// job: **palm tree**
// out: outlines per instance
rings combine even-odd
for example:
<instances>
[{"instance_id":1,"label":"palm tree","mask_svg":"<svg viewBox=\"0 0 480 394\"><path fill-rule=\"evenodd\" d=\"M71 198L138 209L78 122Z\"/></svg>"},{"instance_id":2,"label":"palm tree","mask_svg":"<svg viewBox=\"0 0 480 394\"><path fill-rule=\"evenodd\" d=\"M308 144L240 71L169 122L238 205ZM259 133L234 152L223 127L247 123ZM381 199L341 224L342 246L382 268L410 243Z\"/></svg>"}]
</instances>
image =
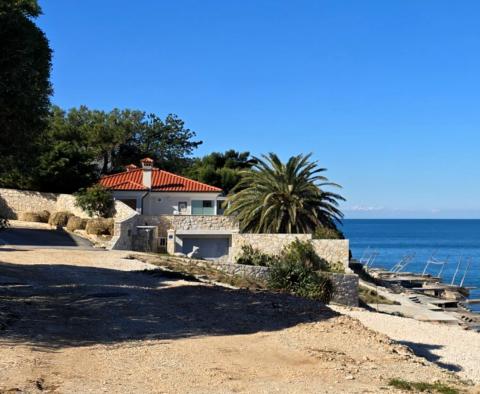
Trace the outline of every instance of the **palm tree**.
<instances>
[{"instance_id":1,"label":"palm tree","mask_svg":"<svg viewBox=\"0 0 480 394\"><path fill-rule=\"evenodd\" d=\"M321 175L326 169L319 167L317 161L310 161L311 154L292 156L285 165L276 154L270 153L260 158L254 158L256 161L251 170L242 171L242 177L239 183L227 199L229 205L225 213L236 216L239 221L241 230L245 232L264 233L310 233L319 227L335 228L343 216L342 212L338 208L338 201L345 201L342 196L324 190L324 187L340 187L339 185L329 182L327 178Z\"/></svg>"}]
</instances>

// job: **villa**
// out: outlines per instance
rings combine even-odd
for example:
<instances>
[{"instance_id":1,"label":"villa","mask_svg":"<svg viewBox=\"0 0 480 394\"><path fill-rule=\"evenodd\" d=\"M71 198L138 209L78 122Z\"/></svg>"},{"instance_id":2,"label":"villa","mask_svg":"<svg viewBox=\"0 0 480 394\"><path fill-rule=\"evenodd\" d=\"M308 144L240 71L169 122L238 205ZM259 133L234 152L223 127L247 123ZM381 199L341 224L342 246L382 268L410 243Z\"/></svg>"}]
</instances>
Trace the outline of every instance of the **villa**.
<instances>
[{"instance_id":1,"label":"villa","mask_svg":"<svg viewBox=\"0 0 480 394\"><path fill-rule=\"evenodd\" d=\"M145 157L141 162L141 168L131 164L126 167L126 171L103 177L100 181L102 185L111 190L115 199L123 202L142 215L212 215L223 214L222 204L225 199L222 195L222 189L196 181L153 167L154 160Z\"/></svg>"},{"instance_id":2,"label":"villa","mask_svg":"<svg viewBox=\"0 0 480 394\"><path fill-rule=\"evenodd\" d=\"M200 257L214 259L228 258L232 242L232 233L238 233L238 226L231 217L223 216L223 204L225 200L221 189L168 172L154 167L154 160L145 157L141 162L141 168L131 164L127 166L124 172L102 177L100 183L112 192L114 198L126 204L138 213L137 226L140 233L144 230L153 229L153 237L158 240L158 249L167 248L167 238L172 246L170 252L179 252L187 254L196 246L200 248Z\"/></svg>"}]
</instances>

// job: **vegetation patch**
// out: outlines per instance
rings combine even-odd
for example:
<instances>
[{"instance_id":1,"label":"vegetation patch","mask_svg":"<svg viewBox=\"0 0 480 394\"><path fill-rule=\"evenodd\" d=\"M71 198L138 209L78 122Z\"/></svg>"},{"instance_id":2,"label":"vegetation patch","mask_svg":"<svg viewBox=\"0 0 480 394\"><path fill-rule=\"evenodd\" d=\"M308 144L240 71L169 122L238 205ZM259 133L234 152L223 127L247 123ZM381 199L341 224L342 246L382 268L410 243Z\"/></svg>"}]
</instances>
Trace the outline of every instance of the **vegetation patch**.
<instances>
[{"instance_id":1,"label":"vegetation patch","mask_svg":"<svg viewBox=\"0 0 480 394\"><path fill-rule=\"evenodd\" d=\"M361 302L365 304L380 304L395 305L399 305L399 303L394 301L392 301L378 294L378 292L372 289L363 286L359 286L359 297Z\"/></svg>"},{"instance_id":2,"label":"vegetation patch","mask_svg":"<svg viewBox=\"0 0 480 394\"><path fill-rule=\"evenodd\" d=\"M281 260L270 266L270 273L268 281L268 285L270 289L282 291L310 299L317 299L326 304L330 302L333 295L334 289L331 280L319 272L314 270L310 267L306 266L299 262L294 260Z\"/></svg>"},{"instance_id":3,"label":"vegetation patch","mask_svg":"<svg viewBox=\"0 0 480 394\"><path fill-rule=\"evenodd\" d=\"M86 226L86 233L93 235L113 235L114 225L114 219L97 218L99 219L88 219Z\"/></svg>"},{"instance_id":4,"label":"vegetation patch","mask_svg":"<svg viewBox=\"0 0 480 394\"><path fill-rule=\"evenodd\" d=\"M98 184L86 189L81 190L75 194L76 201L75 205L85 211L91 217L97 216L103 218L109 217L113 215L114 205L114 200L111 192L102 186Z\"/></svg>"},{"instance_id":5,"label":"vegetation patch","mask_svg":"<svg viewBox=\"0 0 480 394\"><path fill-rule=\"evenodd\" d=\"M7 228L9 224L8 219L4 218L0 218L0 230L3 229Z\"/></svg>"},{"instance_id":6,"label":"vegetation patch","mask_svg":"<svg viewBox=\"0 0 480 394\"><path fill-rule=\"evenodd\" d=\"M266 289L266 285L260 281L251 280L251 279L236 275L227 274L219 270L207 265L202 265L184 261L184 260L167 255L162 255L158 257L138 255L130 255L129 257L152 264L156 265L163 269L161 275L165 274L169 277L175 277L177 273L181 273L180 275L185 279L190 280L191 278L202 279L228 284L240 288L255 290ZM145 272L151 275L157 275L154 269L152 272Z\"/></svg>"},{"instance_id":7,"label":"vegetation patch","mask_svg":"<svg viewBox=\"0 0 480 394\"><path fill-rule=\"evenodd\" d=\"M345 238L343 233L339 230L335 228L329 227L317 227L313 233L312 234L313 238L316 239L343 239Z\"/></svg>"},{"instance_id":8,"label":"vegetation patch","mask_svg":"<svg viewBox=\"0 0 480 394\"><path fill-rule=\"evenodd\" d=\"M67 226L67 230L72 231L72 232L76 230L84 230L86 227L87 223L87 219L84 219L76 216L72 216L68 219Z\"/></svg>"},{"instance_id":9,"label":"vegetation patch","mask_svg":"<svg viewBox=\"0 0 480 394\"><path fill-rule=\"evenodd\" d=\"M259 249L255 248L248 244L246 244L241 246L241 255L237 258L236 263L238 264L260 266L269 266L275 262L278 257L267 254L260 251Z\"/></svg>"},{"instance_id":10,"label":"vegetation patch","mask_svg":"<svg viewBox=\"0 0 480 394\"><path fill-rule=\"evenodd\" d=\"M402 379L392 379L389 381L389 385L398 389L406 391L438 393L443 394L459 394L460 392L459 390L453 387L444 384L439 382L434 383L418 382L412 382L406 381Z\"/></svg>"},{"instance_id":11,"label":"vegetation patch","mask_svg":"<svg viewBox=\"0 0 480 394\"><path fill-rule=\"evenodd\" d=\"M31 222L48 223L50 216L50 212L46 210L42 210L44 211L36 212L23 212L19 214L19 220L24 221Z\"/></svg>"}]
</instances>

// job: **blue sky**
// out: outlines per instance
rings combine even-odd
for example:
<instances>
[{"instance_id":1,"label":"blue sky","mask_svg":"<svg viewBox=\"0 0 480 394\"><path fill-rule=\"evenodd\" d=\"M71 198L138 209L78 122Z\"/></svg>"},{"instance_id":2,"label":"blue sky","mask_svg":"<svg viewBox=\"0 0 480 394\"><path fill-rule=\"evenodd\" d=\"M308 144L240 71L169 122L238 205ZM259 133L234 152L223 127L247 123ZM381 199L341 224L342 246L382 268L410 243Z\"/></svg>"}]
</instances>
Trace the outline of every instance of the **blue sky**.
<instances>
[{"instance_id":1,"label":"blue sky","mask_svg":"<svg viewBox=\"0 0 480 394\"><path fill-rule=\"evenodd\" d=\"M330 179L344 186L342 192L348 200L343 206L347 217L377 217L480 218L480 22L480 2L431 0L363 1L352 0L272 1L262 0L222 1L90 0L74 1L40 0L44 13L37 21L47 35L54 51L52 80L55 91L53 102L65 108L82 105L107 110L115 107L141 109L161 115L177 113L204 143L197 155L232 148L257 154L273 151L284 157L310 151L328 171Z\"/></svg>"}]
</instances>

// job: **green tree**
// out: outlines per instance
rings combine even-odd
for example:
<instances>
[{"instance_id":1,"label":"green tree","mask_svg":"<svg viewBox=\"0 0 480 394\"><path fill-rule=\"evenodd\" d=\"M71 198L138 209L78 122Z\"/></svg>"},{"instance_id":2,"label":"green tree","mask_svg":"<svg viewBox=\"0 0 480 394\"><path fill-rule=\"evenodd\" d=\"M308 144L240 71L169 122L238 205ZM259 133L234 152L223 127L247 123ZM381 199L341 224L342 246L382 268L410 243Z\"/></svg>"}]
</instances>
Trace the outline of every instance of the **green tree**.
<instances>
[{"instance_id":1,"label":"green tree","mask_svg":"<svg viewBox=\"0 0 480 394\"><path fill-rule=\"evenodd\" d=\"M76 200L76 205L86 211L90 217L97 216L105 218L112 215L114 207L114 200L111 192L102 186L98 184L86 189L81 190L75 194Z\"/></svg>"},{"instance_id":2,"label":"green tree","mask_svg":"<svg viewBox=\"0 0 480 394\"><path fill-rule=\"evenodd\" d=\"M191 165L185 173L186 176L204 183L221 188L227 195L238 183L241 177L241 171L252 167L255 162L251 157L249 152L238 152L234 150L229 150L224 153L214 152L201 158L194 159Z\"/></svg>"},{"instance_id":3,"label":"green tree","mask_svg":"<svg viewBox=\"0 0 480 394\"><path fill-rule=\"evenodd\" d=\"M120 145L114 161L114 166L118 169L130 163L138 163L143 157L150 157L155 161L155 165L163 169L179 173L183 172L190 163L191 159L189 157L193 152L203 141L193 141L196 135L195 132L185 127L184 121L177 117L176 115L170 114L163 120L154 114L144 114L136 129L129 135L125 143Z\"/></svg>"},{"instance_id":4,"label":"green tree","mask_svg":"<svg viewBox=\"0 0 480 394\"><path fill-rule=\"evenodd\" d=\"M291 157L287 163L282 163L276 154L271 153L261 159L256 158L257 162L251 170L242 171L242 178L237 187L239 191L229 196L228 200L230 204L225 214L235 215L239 221L242 231L260 233L311 233L318 227L325 227L334 228L343 216L338 207L338 201L345 200L339 195L325 190L326 187L340 187L339 185L329 182L327 178L320 174L326 170L319 167L317 161L310 161L311 155L300 155Z\"/></svg>"},{"instance_id":5,"label":"green tree","mask_svg":"<svg viewBox=\"0 0 480 394\"><path fill-rule=\"evenodd\" d=\"M84 129L85 124L89 123L90 115L85 111L72 110L67 113L58 107L53 105L49 119L48 128L42 137L38 152L37 166L34 171L33 182L35 190L54 192L72 193L82 188L89 186L99 178L99 170L95 160L95 152Z\"/></svg>"},{"instance_id":6,"label":"green tree","mask_svg":"<svg viewBox=\"0 0 480 394\"><path fill-rule=\"evenodd\" d=\"M40 16L41 10L36 0L1 0L0 5L0 154L2 162L0 169L0 185L14 187L30 187L30 179L31 169L35 167L36 150L39 139L45 129L49 106L49 97L52 91L49 80L51 64L51 52L48 41L44 34L33 22L33 18Z\"/></svg>"}]
</instances>

